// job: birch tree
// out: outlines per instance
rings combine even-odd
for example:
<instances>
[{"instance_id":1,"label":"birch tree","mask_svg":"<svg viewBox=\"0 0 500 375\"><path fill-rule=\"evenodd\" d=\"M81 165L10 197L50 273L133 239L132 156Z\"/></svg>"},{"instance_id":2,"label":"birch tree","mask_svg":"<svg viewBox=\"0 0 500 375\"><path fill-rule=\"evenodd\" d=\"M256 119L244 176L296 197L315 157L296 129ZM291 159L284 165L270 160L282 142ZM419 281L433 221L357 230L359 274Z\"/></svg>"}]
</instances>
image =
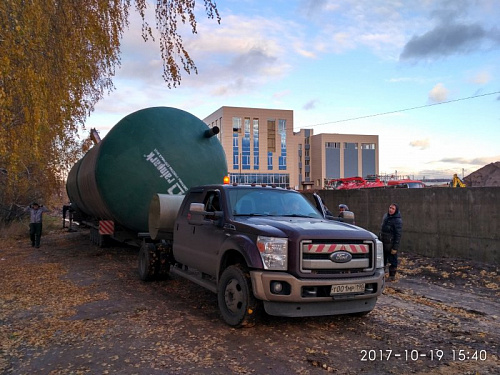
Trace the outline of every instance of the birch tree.
<instances>
[{"instance_id":1,"label":"birch tree","mask_svg":"<svg viewBox=\"0 0 500 375\"><path fill-rule=\"evenodd\" d=\"M82 155L82 143L78 136L78 131L83 128L86 117L92 112L96 103L113 89L112 79L120 62L120 41L128 22L130 12L139 12L143 21L142 33L145 41L153 38L151 28L145 18L148 0L1 0L0 5L0 172L0 207L12 203L26 204L32 199L47 198L62 188L64 172ZM156 0L156 27L159 32L160 53L163 60L163 78L168 87L173 88L180 84L182 71L196 73L195 63L185 49L178 27L181 23L189 24L192 32L196 34L195 0ZM203 0L207 17L221 22L215 3L211 0Z\"/></svg>"}]
</instances>

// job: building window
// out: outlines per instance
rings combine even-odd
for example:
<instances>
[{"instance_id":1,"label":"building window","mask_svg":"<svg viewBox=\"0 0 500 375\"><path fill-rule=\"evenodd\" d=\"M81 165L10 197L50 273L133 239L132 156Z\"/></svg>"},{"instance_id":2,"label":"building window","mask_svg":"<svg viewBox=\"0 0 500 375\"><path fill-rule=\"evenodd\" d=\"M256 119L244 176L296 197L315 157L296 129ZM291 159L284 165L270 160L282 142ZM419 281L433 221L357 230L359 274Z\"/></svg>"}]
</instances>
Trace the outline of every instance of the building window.
<instances>
[{"instance_id":1,"label":"building window","mask_svg":"<svg viewBox=\"0 0 500 375\"><path fill-rule=\"evenodd\" d=\"M351 143L345 142L344 145L343 155L344 157L344 177L354 177L359 176L358 165L358 143Z\"/></svg>"},{"instance_id":2,"label":"building window","mask_svg":"<svg viewBox=\"0 0 500 375\"><path fill-rule=\"evenodd\" d=\"M239 169L239 143L238 134L237 132L233 132L233 169Z\"/></svg>"},{"instance_id":3,"label":"building window","mask_svg":"<svg viewBox=\"0 0 500 375\"><path fill-rule=\"evenodd\" d=\"M230 175L230 183L247 184L255 183L256 184L272 184L281 187L285 188L290 186L290 178L289 174L263 173L238 173Z\"/></svg>"},{"instance_id":4,"label":"building window","mask_svg":"<svg viewBox=\"0 0 500 375\"><path fill-rule=\"evenodd\" d=\"M273 168L273 154L272 152L268 152L267 161L268 159L268 170L272 170Z\"/></svg>"},{"instance_id":5,"label":"building window","mask_svg":"<svg viewBox=\"0 0 500 375\"><path fill-rule=\"evenodd\" d=\"M325 144L325 148L327 148L340 149L341 145L340 142L326 142Z\"/></svg>"},{"instance_id":6,"label":"building window","mask_svg":"<svg viewBox=\"0 0 500 375\"><path fill-rule=\"evenodd\" d=\"M259 168L259 120L254 118L253 121L253 142L254 162L254 170L258 170Z\"/></svg>"},{"instance_id":7,"label":"building window","mask_svg":"<svg viewBox=\"0 0 500 375\"><path fill-rule=\"evenodd\" d=\"M375 143L362 143L362 144L361 148L365 150L375 150Z\"/></svg>"},{"instance_id":8,"label":"building window","mask_svg":"<svg viewBox=\"0 0 500 375\"><path fill-rule=\"evenodd\" d=\"M235 117L234 116L232 120L233 124L233 132L241 132L241 118Z\"/></svg>"},{"instance_id":9,"label":"building window","mask_svg":"<svg viewBox=\"0 0 500 375\"><path fill-rule=\"evenodd\" d=\"M286 170L286 158L287 154L286 141L286 120L284 119L279 119L278 124L278 130L280 138L280 153L281 153L279 157L279 170Z\"/></svg>"},{"instance_id":10,"label":"building window","mask_svg":"<svg viewBox=\"0 0 500 375\"><path fill-rule=\"evenodd\" d=\"M250 118L245 118L244 121L244 134L242 140L242 156L241 160L242 168L246 170L250 169L250 156L251 158L250 152L251 154L250 145L251 141L250 140Z\"/></svg>"},{"instance_id":11,"label":"building window","mask_svg":"<svg viewBox=\"0 0 500 375\"><path fill-rule=\"evenodd\" d=\"M345 142L344 145L344 149L357 150L358 148L358 143L351 143Z\"/></svg>"},{"instance_id":12,"label":"building window","mask_svg":"<svg viewBox=\"0 0 500 375\"><path fill-rule=\"evenodd\" d=\"M267 122L268 142L268 152L276 152L276 121L273 119L268 119Z\"/></svg>"}]
</instances>

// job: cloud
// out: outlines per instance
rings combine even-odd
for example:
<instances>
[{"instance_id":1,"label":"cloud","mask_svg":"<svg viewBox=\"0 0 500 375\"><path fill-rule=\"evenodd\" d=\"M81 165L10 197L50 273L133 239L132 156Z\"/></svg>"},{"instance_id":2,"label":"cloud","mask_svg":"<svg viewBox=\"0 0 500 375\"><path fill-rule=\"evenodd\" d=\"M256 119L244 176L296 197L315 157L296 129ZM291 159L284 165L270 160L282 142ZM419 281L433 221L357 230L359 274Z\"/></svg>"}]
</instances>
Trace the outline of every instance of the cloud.
<instances>
[{"instance_id":1,"label":"cloud","mask_svg":"<svg viewBox=\"0 0 500 375\"><path fill-rule=\"evenodd\" d=\"M451 182L451 179L454 173L458 172L454 169L426 169L424 170L419 170L416 174L416 176L422 176L422 178L429 179L449 179Z\"/></svg>"},{"instance_id":2,"label":"cloud","mask_svg":"<svg viewBox=\"0 0 500 375\"><path fill-rule=\"evenodd\" d=\"M475 76L471 78L471 82L475 84L484 85L491 81L492 78L490 73L487 71L480 71L482 72L478 72Z\"/></svg>"},{"instance_id":3,"label":"cloud","mask_svg":"<svg viewBox=\"0 0 500 375\"><path fill-rule=\"evenodd\" d=\"M410 142L410 146L413 147L418 148L422 150L428 149L430 146L430 141L427 137L427 139L417 140Z\"/></svg>"},{"instance_id":4,"label":"cloud","mask_svg":"<svg viewBox=\"0 0 500 375\"><path fill-rule=\"evenodd\" d=\"M434 57L446 56L461 53L467 53L479 49L482 42L490 39L499 45L498 32L495 30L488 32L481 26L477 24L466 25L464 24L447 24L437 26L432 30L420 36L414 36L405 46L400 56L400 60L405 60Z\"/></svg>"},{"instance_id":5,"label":"cloud","mask_svg":"<svg viewBox=\"0 0 500 375\"><path fill-rule=\"evenodd\" d=\"M190 31L182 32L184 45L197 66L198 74L182 72L180 88L202 90L209 95L232 95L237 91L246 92L260 85L281 77L289 73L291 65L290 50L307 57L309 51L304 47L298 52L296 46L305 46L299 35L300 26L291 21L255 16L224 15L221 25L209 19L199 18L197 27L198 33L193 35ZM138 90L152 92L166 86L162 77L163 72L157 33L153 28L156 41L150 40L145 44L141 35L141 20L133 11L130 28L126 30L121 46L122 54L122 68L117 75L122 82L134 83ZM154 25L154 14L148 14L150 24Z\"/></svg>"},{"instance_id":6,"label":"cloud","mask_svg":"<svg viewBox=\"0 0 500 375\"><path fill-rule=\"evenodd\" d=\"M326 0L302 0L300 4L300 9L305 9L305 13L306 13L308 17L313 17L319 13L326 7L328 7L328 1Z\"/></svg>"},{"instance_id":7,"label":"cloud","mask_svg":"<svg viewBox=\"0 0 500 375\"><path fill-rule=\"evenodd\" d=\"M429 101L433 103L436 103L446 101L448 98L448 94L449 92L442 83L438 83L433 87L429 93Z\"/></svg>"},{"instance_id":8,"label":"cloud","mask_svg":"<svg viewBox=\"0 0 500 375\"><path fill-rule=\"evenodd\" d=\"M438 161L445 163L459 164L466 165L474 165L481 166L489 164L500 160L500 155L496 155L498 156L488 157L479 157L471 159L468 159L460 157L456 157L444 158Z\"/></svg>"},{"instance_id":9,"label":"cloud","mask_svg":"<svg viewBox=\"0 0 500 375\"><path fill-rule=\"evenodd\" d=\"M310 110L315 108L318 101L317 99L312 99L314 100L311 100L305 104L303 105L302 109L306 110Z\"/></svg>"},{"instance_id":10,"label":"cloud","mask_svg":"<svg viewBox=\"0 0 500 375\"><path fill-rule=\"evenodd\" d=\"M472 2L467 0L439 1L438 7L430 11L430 15L434 22L433 26L426 31L419 34L414 34L404 47L400 55L400 61L408 60L433 59L458 54L466 54L480 50L500 47L500 30L496 26L488 27L489 20L493 26L498 23L494 21L497 12L488 1L482 1ZM491 17L484 17L485 12Z\"/></svg>"},{"instance_id":11,"label":"cloud","mask_svg":"<svg viewBox=\"0 0 500 375\"><path fill-rule=\"evenodd\" d=\"M254 47L234 57L234 58L228 66L231 71L237 71L244 74L258 74L265 70L265 66L271 66L275 64L278 58L268 53L264 50L258 47Z\"/></svg>"},{"instance_id":12,"label":"cloud","mask_svg":"<svg viewBox=\"0 0 500 375\"><path fill-rule=\"evenodd\" d=\"M435 82L436 80L440 80L443 78L441 77L427 77L418 76L414 77L399 77L391 78L385 81L392 83L409 82L420 84L425 84L431 82Z\"/></svg>"},{"instance_id":13,"label":"cloud","mask_svg":"<svg viewBox=\"0 0 500 375\"><path fill-rule=\"evenodd\" d=\"M297 11L305 19L303 27L305 33L311 29L311 25L318 30L312 35L307 35L306 37L313 50L319 53L332 53L339 54L360 47L367 47L385 59L395 59L405 41L404 32L405 26L401 12L407 12L407 6L398 2L376 2L364 0L327 0L310 0L300 2Z\"/></svg>"}]
</instances>

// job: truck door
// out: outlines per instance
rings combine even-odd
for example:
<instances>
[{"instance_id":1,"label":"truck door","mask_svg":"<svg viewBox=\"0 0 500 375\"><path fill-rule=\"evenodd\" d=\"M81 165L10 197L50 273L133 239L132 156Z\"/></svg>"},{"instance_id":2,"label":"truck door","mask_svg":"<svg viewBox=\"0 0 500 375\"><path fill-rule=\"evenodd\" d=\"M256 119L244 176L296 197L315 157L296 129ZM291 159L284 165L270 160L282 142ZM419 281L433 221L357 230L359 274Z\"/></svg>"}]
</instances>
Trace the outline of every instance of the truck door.
<instances>
[{"instance_id":1,"label":"truck door","mask_svg":"<svg viewBox=\"0 0 500 375\"><path fill-rule=\"evenodd\" d=\"M329 219L333 219L333 215L328 209L324 203L322 199L318 194L314 193L313 196L315 201L316 207L321 214L322 214L324 218Z\"/></svg>"},{"instance_id":2,"label":"truck door","mask_svg":"<svg viewBox=\"0 0 500 375\"><path fill-rule=\"evenodd\" d=\"M221 195L219 190L211 190L206 192L205 196L203 200L205 214L203 215L201 220L196 220L196 224L187 222L183 225L187 225L181 237L174 239L174 256L179 262L194 268L209 275L214 276L218 266L218 257L219 251L226 236L223 228L220 224L222 219Z\"/></svg>"}]
</instances>

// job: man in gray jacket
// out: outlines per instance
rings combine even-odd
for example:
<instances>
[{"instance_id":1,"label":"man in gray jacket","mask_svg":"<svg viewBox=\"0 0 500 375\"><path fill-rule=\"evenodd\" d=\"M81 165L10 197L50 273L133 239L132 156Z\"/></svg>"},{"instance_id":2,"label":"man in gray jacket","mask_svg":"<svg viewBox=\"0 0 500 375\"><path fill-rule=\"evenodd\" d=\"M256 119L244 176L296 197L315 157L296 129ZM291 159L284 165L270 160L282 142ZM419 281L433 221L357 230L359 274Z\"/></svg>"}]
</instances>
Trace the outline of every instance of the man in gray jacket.
<instances>
[{"instance_id":1,"label":"man in gray jacket","mask_svg":"<svg viewBox=\"0 0 500 375\"><path fill-rule=\"evenodd\" d=\"M44 207L39 205L39 204L35 202L25 209L30 212L30 237L32 247L40 248L40 241L42 233L42 213L50 211Z\"/></svg>"}]
</instances>

